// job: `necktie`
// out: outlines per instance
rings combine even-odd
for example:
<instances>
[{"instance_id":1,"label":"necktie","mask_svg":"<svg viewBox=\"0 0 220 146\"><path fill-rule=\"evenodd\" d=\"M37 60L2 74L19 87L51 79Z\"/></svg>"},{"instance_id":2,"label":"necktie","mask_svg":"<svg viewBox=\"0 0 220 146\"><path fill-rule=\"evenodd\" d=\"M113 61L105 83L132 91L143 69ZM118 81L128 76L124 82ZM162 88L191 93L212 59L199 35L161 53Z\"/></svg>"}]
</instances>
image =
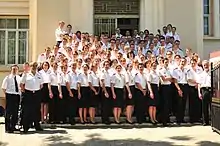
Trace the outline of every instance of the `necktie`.
<instances>
[{"instance_id":1,"label":"necktie","mask_svg":"<svg viewBox=\"0 0 220 146\"><path fill-rule=\"evenodd\" d=\"M15 91L18 92L19 91L18 86L17 79L16 81L16 76L14 77L15 87Z\"/></svg>"}]
</instances>

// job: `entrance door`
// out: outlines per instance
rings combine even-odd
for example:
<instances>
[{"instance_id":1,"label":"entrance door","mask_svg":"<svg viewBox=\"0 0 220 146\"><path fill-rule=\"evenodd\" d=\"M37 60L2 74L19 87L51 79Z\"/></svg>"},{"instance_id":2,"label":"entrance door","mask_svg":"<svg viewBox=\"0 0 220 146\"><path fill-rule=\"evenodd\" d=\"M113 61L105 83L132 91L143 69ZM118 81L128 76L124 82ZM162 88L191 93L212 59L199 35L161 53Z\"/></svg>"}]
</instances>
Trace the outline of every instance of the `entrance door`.
<instances>
[{"instance_id":1,"label":"entrance door","mask_svg":"<svg viewBox=\"0 0 220 146\"><path fill-rule=\"evenodd\" d=\"M133 31L136 30L140 29L139 28L139 18L118 18L117 21L117 27L120 28L122 36L123 35L125 35L126 31L130 31L130 34L133 35Z\"/></svg>"}]
</instances>

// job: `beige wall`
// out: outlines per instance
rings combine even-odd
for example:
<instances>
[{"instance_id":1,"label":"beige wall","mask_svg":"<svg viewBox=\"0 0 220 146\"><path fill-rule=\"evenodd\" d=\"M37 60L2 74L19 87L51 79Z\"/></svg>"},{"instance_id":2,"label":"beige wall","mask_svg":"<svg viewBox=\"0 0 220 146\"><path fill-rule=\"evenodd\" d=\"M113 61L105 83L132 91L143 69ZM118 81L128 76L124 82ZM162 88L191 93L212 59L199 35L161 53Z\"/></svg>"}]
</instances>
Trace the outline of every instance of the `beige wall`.
<instances>
[{"instance_id":1,"label":"beige wall","mask_svg":"<svg viewBox=\"0 0 220 146\"><path fill-rule=\"evenodd\" d=\"M203 46L203 15L201 7L202 7L202 1L200 0L166 0L164 5L165 9L164 8L165 15L164 20L165 18L165 24L170 23L177 27L177 32L180 34L181 38L181 46L184 48L190 46L193 50L197 52L202 56L203 56L202 50Z\"/></svg>"},{"instance_id":2,"label":"beige wall","mask_svg":"<svg viewBox=\"0 0 220 146\"><path fill-rule=\"evenodd\" d=\"M204 59L209 59L209 55L211 52L218 51L220 50L220 39L204 39Z\"/></svg>"},{"instance_id":3,"label":"beige wall","mask_svg":"<svg viewBox=\"0 0 220 146\"><path fill-rule=\"evenodd\" d=\"M29 13L29 3L28 1L30 0L0 0L0 15L28 15Z\"/></svg>"}]
</instances>

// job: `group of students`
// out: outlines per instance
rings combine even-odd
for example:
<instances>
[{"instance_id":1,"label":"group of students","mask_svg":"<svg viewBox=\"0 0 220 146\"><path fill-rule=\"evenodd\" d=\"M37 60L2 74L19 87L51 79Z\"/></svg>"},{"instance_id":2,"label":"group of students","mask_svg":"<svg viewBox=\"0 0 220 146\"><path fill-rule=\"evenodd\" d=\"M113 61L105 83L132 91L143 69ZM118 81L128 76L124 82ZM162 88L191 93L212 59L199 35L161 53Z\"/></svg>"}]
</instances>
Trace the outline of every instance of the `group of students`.
<instances>
[{"instance_id":1,"label":"group of students","mask_svg":"<svg viewBox=\"0 0 220 146\"><path fill-rule=\"evenodd\" d=\"M166 126L169 122L169 115L175 115L177 124L185 123L184 118L187 98L189 101L189 115L191 123L201 122L202 117L204 125L209 125L209 109L211 90L211 80L208 60L201 63L197 54L192 52L188 47L186 50L186 57L182 56L183 51L178 46L179 40L172 41L172 49L162 45L165 38L169 38L171 36L161 36L160 38L154 39L149 43L140 39L137 45L134 40L127 41L118 37L109 39L106 35L101 35L101 42L95 36L95 39L86 39L87 34L82 35L79 31L74 36L66 35L62 35L62 41L58 40L52 51L48 46L45 50L45 53L40 54L37 62L29 63L24 63L24 71L19 77L18 72L18 66L14 64L11 68L11 73L3 80L2 87L6 97L6 105L5 128L6 132L14 132L18 117L18 111L20 96L22 96L21 109L21 124L26 134L33 123L36 130L43 130L39 123L68 123L74 125L76 116L79 116L79 123L83 124L87 123L96 124L95 117L97 112L97 108L101 107L101 114L102 122L106 124L112 124L109 118L113 115L115 124L121 124L121 115L125 113L127 123L133 124L132 117L134 114L138 124L145 123L147 114L151 123L155 125L159 122ZM106 42L109 44L109 48L104 48ZM157 47L158 51L151 51ZM69 41L73 45L67 45ZM149 47L146 52L147 43ZM160 52L157 55L153 52ZM118 45L117 40L121 41ZM63 25L63 21L59 25ZM154 44L152 49L152 45L148 44ZM143 48L145 52L143 55Z\"/></svg>"}]
</instances>

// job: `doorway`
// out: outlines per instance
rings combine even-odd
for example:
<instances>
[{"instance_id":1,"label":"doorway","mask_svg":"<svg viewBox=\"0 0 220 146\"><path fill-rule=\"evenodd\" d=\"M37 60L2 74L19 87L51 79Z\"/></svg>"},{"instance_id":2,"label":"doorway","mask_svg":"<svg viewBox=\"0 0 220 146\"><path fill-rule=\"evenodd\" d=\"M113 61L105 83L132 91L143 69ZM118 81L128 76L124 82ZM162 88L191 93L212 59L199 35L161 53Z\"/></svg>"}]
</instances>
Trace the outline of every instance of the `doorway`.
<instances>
[{"instance_id":1,"label":"doorway","mask_svg":"<svg viewBox=\"0 0 220 146\"><path fill-rule=\"evenodd\" d=\"M139 18L118 18L117 21L117 27L120 28L121 34L124 35L125 35L126 31L129 31L131 36L133 35L133 31L135 30L139 30Z\"/></svg>"}]
</instances>

